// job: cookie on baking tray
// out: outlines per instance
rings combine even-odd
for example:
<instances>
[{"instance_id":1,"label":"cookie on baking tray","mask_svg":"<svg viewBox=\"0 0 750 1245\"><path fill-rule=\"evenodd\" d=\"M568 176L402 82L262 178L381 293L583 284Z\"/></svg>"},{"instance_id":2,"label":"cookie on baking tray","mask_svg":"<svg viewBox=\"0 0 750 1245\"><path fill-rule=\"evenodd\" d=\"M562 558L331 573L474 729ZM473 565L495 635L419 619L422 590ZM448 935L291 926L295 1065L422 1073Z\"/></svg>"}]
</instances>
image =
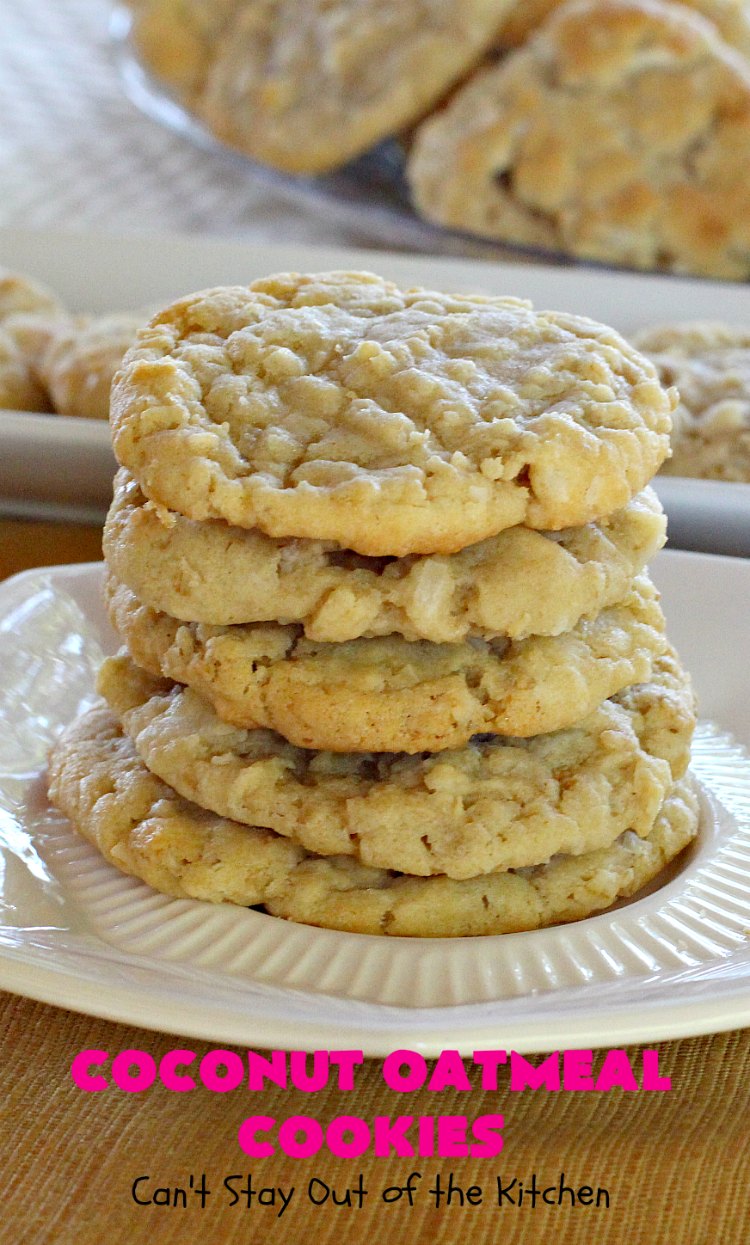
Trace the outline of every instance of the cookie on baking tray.
<instances>
[{"instance_id":1,"label":"cookie on baking tray","mask_svg":"<svg viewBox=\"0 0 750 1245\"><path fill-rule=\"evenodd\" d=\"M667 455L674 395L661 388L653 367L613 330L574 315L536 311L520 300L403 290L373 274L336 272L316 275L289 274L188 296L153 318L127 356L112 389L111 415L115 453L151 500L193 519L221 519L273 535L329 540L366 555L404 556L413 553L451 553L520 523L547 531L584 524L622 508L649 480Z\"/></svg>"},{"instance_id":2,"label":"cookie on baking tray","mask_svg":"<svg viewBox=\"0 0 750 1245\"><path fill-rule=\"evenodd\" d=\"M189 685L210 701L220 718L235 725L273 729L297 746L343 752L436 751L463 746L476 733L489 732L526 737L568 727L626 686L648 679L655 658L665 651L664 620L653 585L643 573L622 601L560 636L436 645L392 636L325 645L304 639L300 627L264 624L224 627L184 623L142 605L129 589L109 576L106 589L111 620L137 664L148 671Z\"/></svg>"},{"instance_id":3,"label":"cookie on baking tray","mask_svg":"<svg viewBox=\"0 0 750 1245\"><path fill-rule=\"evenodd\" d=\"M19 314L31 314L48 318L55 318L66 314L63 305L55 294L43 284L29 277L0 268L0 322Z\"/></svg>"},{"instance_id":4,"label":"cookie on baking tray","mask_svg":"<svg viewBox=\"0 0 750 1245\"><path fill-rule=\"evenodd\" d=\"M30 365L28 359L16 340L13 334L5 329L0 320L0 408L31 412L49 412L52 408L48 394Z\"/></svg>"},{"instance_id":5,"label":"cookie on baking tray","mask_svg":"<svg viewBox=\"0 0 750 1245\"><path fill-rule=\"evenodd\" d=\"M681 401L675 413L672 439L672 457L662 468L663 474L750 483L750 328L719 323L698 321L656 326L642 331L633 338L639 347L652 358L665 384L677 385Z\"/></svg>"},{"instance_id":6,"label":"cookie on baking tray","mask_svg":"<svg viewBox=\"0 0 750 1245\"><path fill-rule=\"evenodd\" d=\"M559 8L521 49L476 76L417 131L409 162L409 177L417 207L436 223L509 242L538 246L608 263L740 279L750 275L750 187L746 173L750 155L750 63L721 39L714 24L684 6L653 0L580 0Z\"/></svg>"},{"instance_id":7,"label":"cookie on baking tray","mask_svg":"<svg viewBox=\"0 0 750 1245\"><path fill-rule=\"evenodd\" d=\"M554 854L579 854L610 844L628 828L643 836L650 832L664 797L687 768L694 718L691 684L671 652L655 662L651 680L605 702L574 728L526 740L482 736L462 748L438 754L346 754L300 750L267 730L248 731L222 723L208 703L193 691L146 674L125 655L106 659L97 684L146 767L186 798L222 816L275 830L320 855L351 855L367 865L418 875L444 874L456 878L544 863Z\"/></svg>"},{"instance_id":8,"label":"cookie on baking tray","mask_svg":"<svg viewBox=\"0 0 750 1245\"><path fill-rule=\"evenodd\" d=\"M559 634L624 597L633 578L665 542L666 521L657 496L647 488L620 511L595 523L553 534L516 526L453 555L414 556L401 559L370 559L341 549L331 542L269 537L258 531L231 527L221 520L195 521L147 502L136 482L122 468L115 479L114 495L104 532L104 553L111 569L145 604L183 620L223 625L270 620L301 624L308 639L330 642L397 633L408 639L454 642L469 636L522 638L531 634Z\"/></svg>"},{"instance_id":9,"label":"cookie on baking tray","mask_svg":"<svg viewBox=\"0 0 750 1245\"><path fill-rule=\"evenodd\" d=\"M39 375L49 392L57 414L105 420L109 418L109 405L112 380L127 350L134 342L137 332L147 317L144 313L116 313L100 316L82 316L50 324L43 349L37 349Z\"/></svg>"},{"instance_id":10,"label":"cookie on baking tray","mask_svg":"<svg viewBox=\"0 0 750 1245\"><path fill-rule=\"evenodd\" d=\"M688 845L697 832L699 807L688 780L681 780L666 798L651 831L644 839L628 830L610 846L575 857L559 856L535 868L460 880L445 877L419 878L366 867L347 857L312 856L285 837L208 813L181 797L147 770L107 709L93 708L67 729L50 756L50 799L110 863L169 895L245 905L264 905L269 913L304 923L362 933L432 937L477 935L525 930L584 917L639 889Z\"/></svg>"}]
</instances>

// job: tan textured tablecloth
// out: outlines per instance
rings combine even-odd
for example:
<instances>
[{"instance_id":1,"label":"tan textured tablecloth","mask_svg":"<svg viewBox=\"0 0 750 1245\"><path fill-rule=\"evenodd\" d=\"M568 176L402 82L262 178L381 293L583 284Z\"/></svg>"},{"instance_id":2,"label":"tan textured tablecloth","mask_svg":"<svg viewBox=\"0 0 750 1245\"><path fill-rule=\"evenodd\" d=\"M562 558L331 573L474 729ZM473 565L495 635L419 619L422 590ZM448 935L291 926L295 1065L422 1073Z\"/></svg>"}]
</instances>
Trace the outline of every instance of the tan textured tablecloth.
<instances>
[{"instance_id":1,"label":"tan textured tablecloth","mask_svg":"<svg viewBox=\"0 0 750 1245\"><path fill-rule=\"evenodd\" d=\"M360 1069L353 1094L269 1091L262 1095L193 1093L181 1095L156 1087L143 1094L82 1094L69 1077L70 1060L82 1048L146 1050L157 1059L180 1040L69 1013L8 994L0 997L0 1243L91 1245L263 1242L267 1245L428 1242L436 1245L543 1242L648 1245L746 1245L750 1240L750 1104L750 1031L659 1045L660 1069L674 1081L670 1093L550 1094L396 1094L385 1088L377 1060ZM255 1111L282 1119L297 1114L313 1114L323 1123L341 1112L370 1119L375 1115L481 1114L500 1110L506 1115L504 1152L493 1159L335 1158L322 1151L315 1159L247 1159L236 1142L241 1119ZM100 535L92 529L0 522L0 577L31 565L95 557ZM496 1206L495 1179L530 1181L533 1172L542 1186L556 1183L564 1172L566 1184L607 1188L610 1207ZM184 1185L204 1174L212 1192L204 1209L137 1206L130 1195L134 1179L148 1174L151 1185ZM296 1187L296 1194L280 1219L276 1207L232 1205L222 1183L225 1176L251 1173L256 1186ZM482 1204L436 1208L426 1192L438 1172L445 1181L450 1171L462 1186L481 1185L486 1193ZM305 1193L314 1176L344 1194L362 1172L369 1192L362 1208L311 1205ZM413 1169L424 1173L415 1205L383 1205L380 1190L404 1182ZM200 1054L211 1045L190 1040L186 1045Z\"/></svg>"}]
</instances>

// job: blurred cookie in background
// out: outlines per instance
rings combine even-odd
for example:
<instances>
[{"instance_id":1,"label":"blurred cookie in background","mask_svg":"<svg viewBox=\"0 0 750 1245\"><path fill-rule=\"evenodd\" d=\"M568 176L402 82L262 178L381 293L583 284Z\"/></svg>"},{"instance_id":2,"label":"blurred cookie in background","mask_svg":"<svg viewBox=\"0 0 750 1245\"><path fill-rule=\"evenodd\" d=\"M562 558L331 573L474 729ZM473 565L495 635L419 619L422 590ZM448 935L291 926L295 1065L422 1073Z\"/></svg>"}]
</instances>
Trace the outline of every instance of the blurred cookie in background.
<instances>
[{"instance_id":1,"label":"blurred cookie in background","mask_svg":"<svg viewBox=\"0 0 750 1245\"><path fill-rule=\"evenodd\" d=\"M750 275L750 65L722 40L713 25L684 6L654 0L587 0L561 7L525 46L471 79L440 112L418 130L407 170L417 210L436 223L506 242L540 247L606 263L740 279Z\"/></svg>"},{"instance_id":2,"label":"blurred cookie in background","mask_svg":"<svg viewBox=\"0 0 750 1245\"><path fill-rule=\"evenodd\" d=\"M109 416L109 399L112 380L126 352L135 339L138 329L147 321L146 311L139 313L117 313L96 317L79 317L54 325L49 333L47 344L41 355L38 365L40 377L48 389L54 409L59 414L106 420Z\"/></svg>"},{"instance_id":3,"label":"blurred cookie in background","mask_svg":"<svg viewBox=\"0 0 750 1245\"><path fill-rule=\"evenodd\" d=\"M663 474L750 483L750 327L728 325L715 322L686 322L649 328L635 335L634 344L652 358L663 382L678 387L680 403L673 417L672 456L661 469Z\"/></svg>"}]
</instances>

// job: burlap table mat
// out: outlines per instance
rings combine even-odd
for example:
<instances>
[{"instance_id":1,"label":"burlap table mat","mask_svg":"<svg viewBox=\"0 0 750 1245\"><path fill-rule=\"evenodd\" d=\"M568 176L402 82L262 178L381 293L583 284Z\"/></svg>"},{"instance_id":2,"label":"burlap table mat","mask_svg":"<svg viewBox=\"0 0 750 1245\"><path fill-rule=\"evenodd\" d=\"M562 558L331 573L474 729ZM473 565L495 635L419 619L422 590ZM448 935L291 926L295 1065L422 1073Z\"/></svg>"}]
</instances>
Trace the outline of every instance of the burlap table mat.
<instances>
[{"instance_id":1,"label":"burlap table mat","mask_svg":"<svg viewBox=\"0 0 750 1245\"><path fill-rule=\"evenodd\" d=\"M747 1172L750 1149L750 1030L659 1045L660 1070L674 1082L670 1093L548 1094L421 1092L404 1097L385 1088L378 1060L359 1070L356 1091L345 1095L329 1089L312 1096L295 1091L270 1090L261 1095L175 1094L156 1086L143 1094L83 1094L70 1080L70 1060L82 1048L146 1050L157 1060L181 1040L70 1013L11 995L0 995L0 1242L93 1245L98 1242L263 1243L423 1242L446 1245L466 1239L477 1245L493 1242L627 1242L631 1245L746 1245L750 1240L750 1201ZM237 1143L237 1128L246 1115L260 1112L281 1120L295 1114L312 1114L324 1124L335 1115L464 1114L472 1118L494 1110L506 1113L504 1152L493 1159L336 1158L324 1151L312 1159L247 1159ZM94 529L0 522L0 577L32 565L96 557L99 535ZM534 1172L540 1184L591 1185L609 1190L610 1207L497 1206L495 1177L530 1182ZM213 1192L203 1210L197 1202L186 1209L135 1205L130 1190L137 1175L150 1175L153 1185L183 1185L204 1173ZM223 1177L250 1172L255 1186L295 1187L297 1193L280 1219L272 1206L229 1205ZM460 1186L482 1185L483 1204L436 1208L424 1190L451 1171ZM313 1176L343 1195L361 1174L369 1193L362 1207L312 1206L305 1193ZM382 1203L381 1190L403 1182L414 1169L424 1174L415 1205ZM211 1044L190 1041L185 1044L200 1056Z\"/></svg>"}]
</instances>

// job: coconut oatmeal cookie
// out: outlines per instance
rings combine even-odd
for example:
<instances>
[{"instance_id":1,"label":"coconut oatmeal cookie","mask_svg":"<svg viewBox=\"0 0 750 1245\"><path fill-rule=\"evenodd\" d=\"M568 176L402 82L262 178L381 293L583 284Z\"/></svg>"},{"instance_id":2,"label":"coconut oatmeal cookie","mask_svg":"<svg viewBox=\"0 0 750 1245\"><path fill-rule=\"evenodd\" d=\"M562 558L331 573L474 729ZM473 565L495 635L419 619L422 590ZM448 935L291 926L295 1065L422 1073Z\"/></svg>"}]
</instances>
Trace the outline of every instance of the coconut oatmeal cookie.
<instances>
[{"instance_id":1,"label":"coconut oatmeal cookie","mask_svg":"<svg viewBox=\"0 0 750 1245\"><path fill-rule=\"evenodd\" d=\"M641 888L694 838L698 824L698 803L688 781L681 780L666 799L649 835L643 838L627 830L613 845L576 857L560 856L532 869L460 880L443 877L417 878L364 866L347 857L314 857L284 837L207 813L179 796L145 768L108 710L95 707L67 729L51 754L49 790L51 800L112 865L169 895L245 905L264 905L269 913L299 922L361 933L430 937L483 935L522 930L582 918Z\"/></svg>"},{"instance_id":2,"label":"coconut oatmeal cookie","mask_svg":"<svg viewBox=\"0 0 750 1245\"><path fill-rule=\"evenodd\" d=\"M269 537L258 531L231 527L221 520L195 521L147 502L136 482L122 468L115 479L114 498L104 531L104 552L111 570L146 604L182 620L222 625L261 621L301 624L308 639L330 642L397 633L408 639L452 643L471 635L521 638L533 634L559 634L624 597L634 577L665 542L666 521L655 493L647 488L620 511L598 522L552 534L517 526L455 554L391 559L371 559L346 551L331 542Z\"/></svg>"},{"instance_id":3,"label":"coconut oatmeal cookie","mask_svg":"<svg viewBox=\"0 0 750 1245\"><path fill-rule=\"evenodd\" d=\"M39 381L25 354L19 345L12 332L6 330L0 321L0 408L31 412L48 412L52 409L49 396Z\"/></svg>"},{"instance_id":4,"label":"coconut oatmeal cookie","mask_svg":"<svg viewBox=\"0 0 750 1245\"><path fill-rule=\"evenodd\" d=\"M106 420L109 416L110 391L113 377L146 318L145 313L117 313L96 317L76 317L50 325L44 348L38 351L38 371L50 394L55 409L59 414Z\"/></svg>"},{"instance_id":5,"label":"coconut oatmeal cookie","mask_svg":"<svg viewBox=\"0 0 750 1245\"><path fill-rule=\"evenodd\" d=\"M220 519L274 536L330 540L364 555L403 556L414 553L452 553L519 523L548 531L583 524L622 508L649 480L667 455L674 396L662 389L652 365L612 330L574 315L536 311L519 300L405 290L368 273L290 274L189 296L152 319L126 357L111 392L114 451L151 500L195 520Z\"/></svg>"},{"instance_id":6,"label":"coconut oatmeal cookie","mask_svg":"<svg viewBox=\"0 0 750 1245\"><path fill-rule=\"evenodd\" d=\"M294 747L271 732L242 730L223 723L195 692L141 672L127 655L106 659L97 684L148 769L199 806L246 824L268 827L320 855L352 855L367 865L423 876L442 873L457 878L543 863L556 853L578 854L611 844L626 828L645 836L651 829L664 797L687 768L694 718L691 684L671 652L655 662L652 680L606 702L574 728L526 740L482 736L461 749L431 755L315 753Z\"/></svg>"},{"instance_id":7,"label":"coconut oatmeal cookie","mask_svg":"<svg viewBox=\"0 0 750 1245\"><path fill-rule=\"evenodd\" d=\"M559 8L524 47L475 77L437 114L418 129L409 161L409 176L417 209L439 224L514 243L543 247L607 263L739 279L750 275L750 63L722 40L713 24L684 6L652 0L581 0Z\"/></svg>"},{"instance_id":8,"label":"coconut oatmeal cookie","mask_svg":"<svg viewBox=\"0 0 750 1245\"><path fill-rule=\"evenodd\" d=\"M648 679L655 658L665 652L664 620L653 585L644 573L621 602L560 636L436 645L428 642L409 642L397 636L324 645L305 639L299 627L265 624L223 627L184 623L148 608L110 575L107 590L110 618L138 666L189 685L210 701L220 718L235 725L273 729L297 746L341 752L436 751L463 746L476 733L488 732L526 737L561 729L584 718L601 702L627 686Z\"/></svg>"},{"instance_id":9,"label":"coconut oatmeal cookie","mask_svg":"<svg viewBox=\"0 0 750 1245\"><path fill-rule=\"evenodd\" d=\"M745 55L750 58L750 14L745 0L679 0L682 5L699 13L712 22L725 42ZM498 43L503 47L515 47L525 43L530 36L545 20L552 13L568 0L515 0L513 5L498 35Z\"/></svg>"},{"instance_id":10,"label":"coconut oatmeal cookie","mask_svg":"<svg viewBox=\"0 0 750 1245\"><path fill-rule=\"evenodd\" d=\"M215 135L262 162L292 173L320 173L337 166L422 117L491 47L510 0L421 0L418 4L395 0L265 0L243 0L215 44L196 109Z\"/></svg>"}]
</instances>

